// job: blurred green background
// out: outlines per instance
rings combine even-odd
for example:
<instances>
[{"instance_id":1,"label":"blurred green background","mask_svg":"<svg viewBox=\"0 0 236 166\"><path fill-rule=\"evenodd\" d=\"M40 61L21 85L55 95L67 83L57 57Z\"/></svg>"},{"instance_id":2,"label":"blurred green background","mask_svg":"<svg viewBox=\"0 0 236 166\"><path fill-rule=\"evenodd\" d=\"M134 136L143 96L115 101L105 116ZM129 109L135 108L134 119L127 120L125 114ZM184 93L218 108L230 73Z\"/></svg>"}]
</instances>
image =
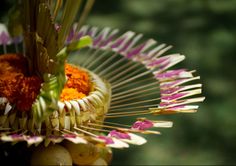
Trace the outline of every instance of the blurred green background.
<instances>
[{"instance_id":1,"label":"blurred green background","mask_svg":"<svg viewBox=\"0 0 236 166\"><path fill-rule=\"evenodd\" d=\"M203 86L203 93L206 98L205 102L201 104L198 113L192 114L182 114L158 117L157 119L174 121L174 128L162 130L162 136L146 136L148 143L142 146L131 146L131 148L123 150L114 150L114 157L112 165L192 165L217 165L236 164L236 122L235 118L236 108L236 16L236 0L97 0L88 20L87 23L93 25L101 27L107 26L121 29L121 31L130 30L145 34L145 38L154 38L160 43L166 43L174 46L171 52L177 52L186 55L186 60L179 65L190 70L196 69L201 78ZM2 1L0 9L1 22L6 20L5 14L13 1L8 0Z\"/></svg>"}]
</instances>

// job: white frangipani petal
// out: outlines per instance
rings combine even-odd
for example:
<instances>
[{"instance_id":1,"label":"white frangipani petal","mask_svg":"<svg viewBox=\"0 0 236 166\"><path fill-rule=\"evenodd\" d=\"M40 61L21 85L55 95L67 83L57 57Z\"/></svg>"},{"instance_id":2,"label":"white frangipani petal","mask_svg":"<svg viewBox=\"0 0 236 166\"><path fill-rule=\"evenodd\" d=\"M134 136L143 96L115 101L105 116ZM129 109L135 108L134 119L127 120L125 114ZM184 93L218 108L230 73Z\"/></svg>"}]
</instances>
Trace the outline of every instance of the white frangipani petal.
<instances>
[{"instance_id":1,"label":"white frangipani petal","mask_svg":"<svg viewBox=\"0 0 236 166\"><path fill-rule=\"evenodd\" d=\"M130 136L130 139L121 139L124 141L130 144L138 145L142 145L146 143L148 141L146 139L138 135L131 133L127 134Z\"/></svg>"},{"instance_id":2,"label":"white frangipani petal","mask_svg":"<svg viewBox=\"0 0 236 166\"><path fill-rule=\"evenodd\" d=\"M156 127L165 128L169 128L173 126L173 122L169 121L157 121L155 122L154 120L153 126Z\"/></svg>"},{"instance_id":3,"label":"white frangipani petal","mask_svg":"<svg viewBox=\"0 0 236 166\"><path fill-rule=\"evenodd\" d=\"M80 143L85 144L89 141L86 141L85 139L75 135L69 134L65 135L62 136L67 140L72 142L76 144Z\"/></svg>"},{"instance_id":4,"label":"white frangipani petal","mask_svg":"<svg viewBox=\"0 0 236 166\"><path fill-rule=\"evenodd\" d=\"M107 145L108 147L117 148L127 148L130 146L128 144L116 138L112 138L113 142L114 143L108 144Z\"/></svg>"},{"instance_id":5,"label":"white frangipani petal","mask_svg":"<svg viewBox=\"0 0 236 166\"><path fill-rule=\"evenodd\" d=\"M31 136L33 137L29 137L26 139L28 146L31 146L33 144L37 144L41 143L44 139L44 137L40 136Z\"/></svg>"}]
</instances>

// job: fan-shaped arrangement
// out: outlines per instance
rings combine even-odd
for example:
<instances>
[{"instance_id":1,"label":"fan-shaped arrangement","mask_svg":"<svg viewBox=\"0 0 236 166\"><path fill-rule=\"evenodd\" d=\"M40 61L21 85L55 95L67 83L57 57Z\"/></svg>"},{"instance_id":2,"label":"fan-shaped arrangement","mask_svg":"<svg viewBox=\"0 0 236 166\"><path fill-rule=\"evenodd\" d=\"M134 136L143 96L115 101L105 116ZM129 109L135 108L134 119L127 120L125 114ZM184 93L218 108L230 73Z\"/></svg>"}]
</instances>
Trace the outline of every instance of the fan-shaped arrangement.
<instances>
[{"instance_id":1,"label":"fan-shaped arrangement","mask_svg":"<svg viewBox=\"0 0 236 166\"><path fill-rule=\"evenodd\" d=\"M204 101L204 97L194 97L201 93L201 84L194 82L200 78L194 75L195 71L184 69L170 69L175 65L185 59L185 55L177 54L168 54L167 52L171 47L164 44L159 44L153 39L144 40L142 35L131 31L122 34L116 29L81 26L81 22L86 16L91 6L91 1L87 1L81 15L79 23L72 24L80 5L80 0L74 5L74 0L60 1L35 0L22 3L25 18L22 24L8 30L1 24L0 41L4 55L0 55L0 71L1 75L0 82L0 139L4 142L15 142L26 141L28 145L44 143L47 147L51 143L62 143L66 140L76 144L81 144L97 146L119 148L128 148L129 144L142 145L147 141L140 135L145 134L160 134L154 127L172 127L172 122L159 120L156 115L179 113L194 113L199 107L193 103ZM62 15L56 25L59 9L62 10ZM17 33L22 28L24 36ZM66 58L71 55L68 62ZM126 118L125 122L121 121Z\"/></svg>"}]
</instances>

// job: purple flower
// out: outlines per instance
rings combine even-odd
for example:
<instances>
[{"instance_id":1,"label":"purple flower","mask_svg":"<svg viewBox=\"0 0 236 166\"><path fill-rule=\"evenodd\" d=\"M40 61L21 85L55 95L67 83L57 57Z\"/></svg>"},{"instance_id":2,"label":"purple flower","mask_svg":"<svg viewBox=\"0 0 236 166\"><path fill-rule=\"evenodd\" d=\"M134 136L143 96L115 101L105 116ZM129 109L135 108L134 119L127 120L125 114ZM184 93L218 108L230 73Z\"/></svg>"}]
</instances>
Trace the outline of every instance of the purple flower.
<instances>
[{"instance_id":1,"label":"purple flower","mask_svg":"<svg viewBox=\"0 0 236 166\"><path fill-rule=\"evenodd\" d=\"M114 137L120 139L131 139L131 138L127 133L116 131L118 130L113 130L108 134L112 137Z\"/></svg>"},{"instance_id":2,"label":"purple flower","mask_svg":"<svg viewBox=\"0 0 236 166\"><path fill-rule=\"evenodd\" d=\"M78 137L74 134L64 134L63 136L67 138L75 138Z\"/></svg>"},{"instance_id":3,"label":"purple flower","mask_svg":"<svg viewBox=\"0 0 236 166\"><path fill-rule=\"evenodd\" d=\"M173 70L162 73L158 73L157 72L156 77L159 79L170 78L168 79L173 78L171 79L178 77L180 77L181 73L187 72L183 69L178 69L180 70Z\"/></svg>"},{"instance_id":4,"label":"purple flower","mask_svg":"<svg viewBox=\"0 0 236 166\"><path fill-rule=\"evenodd\" d=\"M10 41L10 37L6 32L2 32L0 35L0 45L7 45Z\"/></svg>"},{"instance_id":5,"label":"purple flower","mask_svg":"<svg viewBox=\"0 0 236 166\"><path fill-rule=\"evenodd\" d=\"M176 93L178 94L166 95L161 97L162 100L168 100L166 101L176 100L186 95L188 93Z\"/></svg>"},{"instance_id":6,"label":"purple flower","mask_svg":"<svg viewBox=\"0 0 236 166\"><path fill-rule=\"evenodd\" d=\"M19 138L17 139L23 138L23 136L19 134L14 134L10 136L14 139Z\"/></svg>"},{"instance_id":7,"label":"purple flower","mask_svg":"<svg viewBox=\"0 0 236 166\"><path fill-rule=\"evenodd\" d=\"M143 130L149 129L149 128L153 127L153 123L151 121L147 120L142 120L144 121L137 121L132 125L132 129Z\"/></svg>"},{"instance_id":8,"label":"purple flower","mask_svg":"<svg viewBox=\"0 0 236 166\"><path fill-rule=\"evenodd\" d=\"M104 140L106 144L114 144L114 140L113 142L112 138L105 136L98 136L99 139Z\"/></svg>"}]
</instances>

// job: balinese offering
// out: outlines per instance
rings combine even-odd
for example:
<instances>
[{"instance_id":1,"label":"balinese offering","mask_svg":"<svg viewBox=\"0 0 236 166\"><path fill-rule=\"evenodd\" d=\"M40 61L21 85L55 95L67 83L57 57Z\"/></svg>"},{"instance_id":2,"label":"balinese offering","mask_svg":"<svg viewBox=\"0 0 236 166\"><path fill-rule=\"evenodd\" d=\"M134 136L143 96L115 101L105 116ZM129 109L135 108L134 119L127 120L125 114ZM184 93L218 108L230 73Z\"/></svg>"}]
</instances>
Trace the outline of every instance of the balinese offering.
<instances>
[{"instance_id":1,"label":"balinese offering","mask_svg":"<svg viewBox=\"0 0 236 166\"><path fill-rule=\"evenodd\" d=\"M195 103L204 101L204 97L198 96L201 92L201 84L197 83L199 76L195 76L195 70L179 69L170 68L185 59L185 55L177 54L168 54L167 52L171 47L164 44L158 44L154 39L145 39L142 34L138 34L132 31L121 33L116 29L95 27L83 24L94 2L93 0L84 1L80 0L22 0L16 2L15 6L10 10L8 25L0 24L0 42L1 46L0 67L0 140L3 151L4 161L11 161L21 150L21 159L19 164L28 165L106 165L110 163L112 158L112 148L128 148L130 144L139 145L146 143L145 134L161 134L156 128L167 128L172 127L172 122L159 119L157 115L180 113L192 113L197 111L198 107Z\"/></svg>"}]
</instances>

